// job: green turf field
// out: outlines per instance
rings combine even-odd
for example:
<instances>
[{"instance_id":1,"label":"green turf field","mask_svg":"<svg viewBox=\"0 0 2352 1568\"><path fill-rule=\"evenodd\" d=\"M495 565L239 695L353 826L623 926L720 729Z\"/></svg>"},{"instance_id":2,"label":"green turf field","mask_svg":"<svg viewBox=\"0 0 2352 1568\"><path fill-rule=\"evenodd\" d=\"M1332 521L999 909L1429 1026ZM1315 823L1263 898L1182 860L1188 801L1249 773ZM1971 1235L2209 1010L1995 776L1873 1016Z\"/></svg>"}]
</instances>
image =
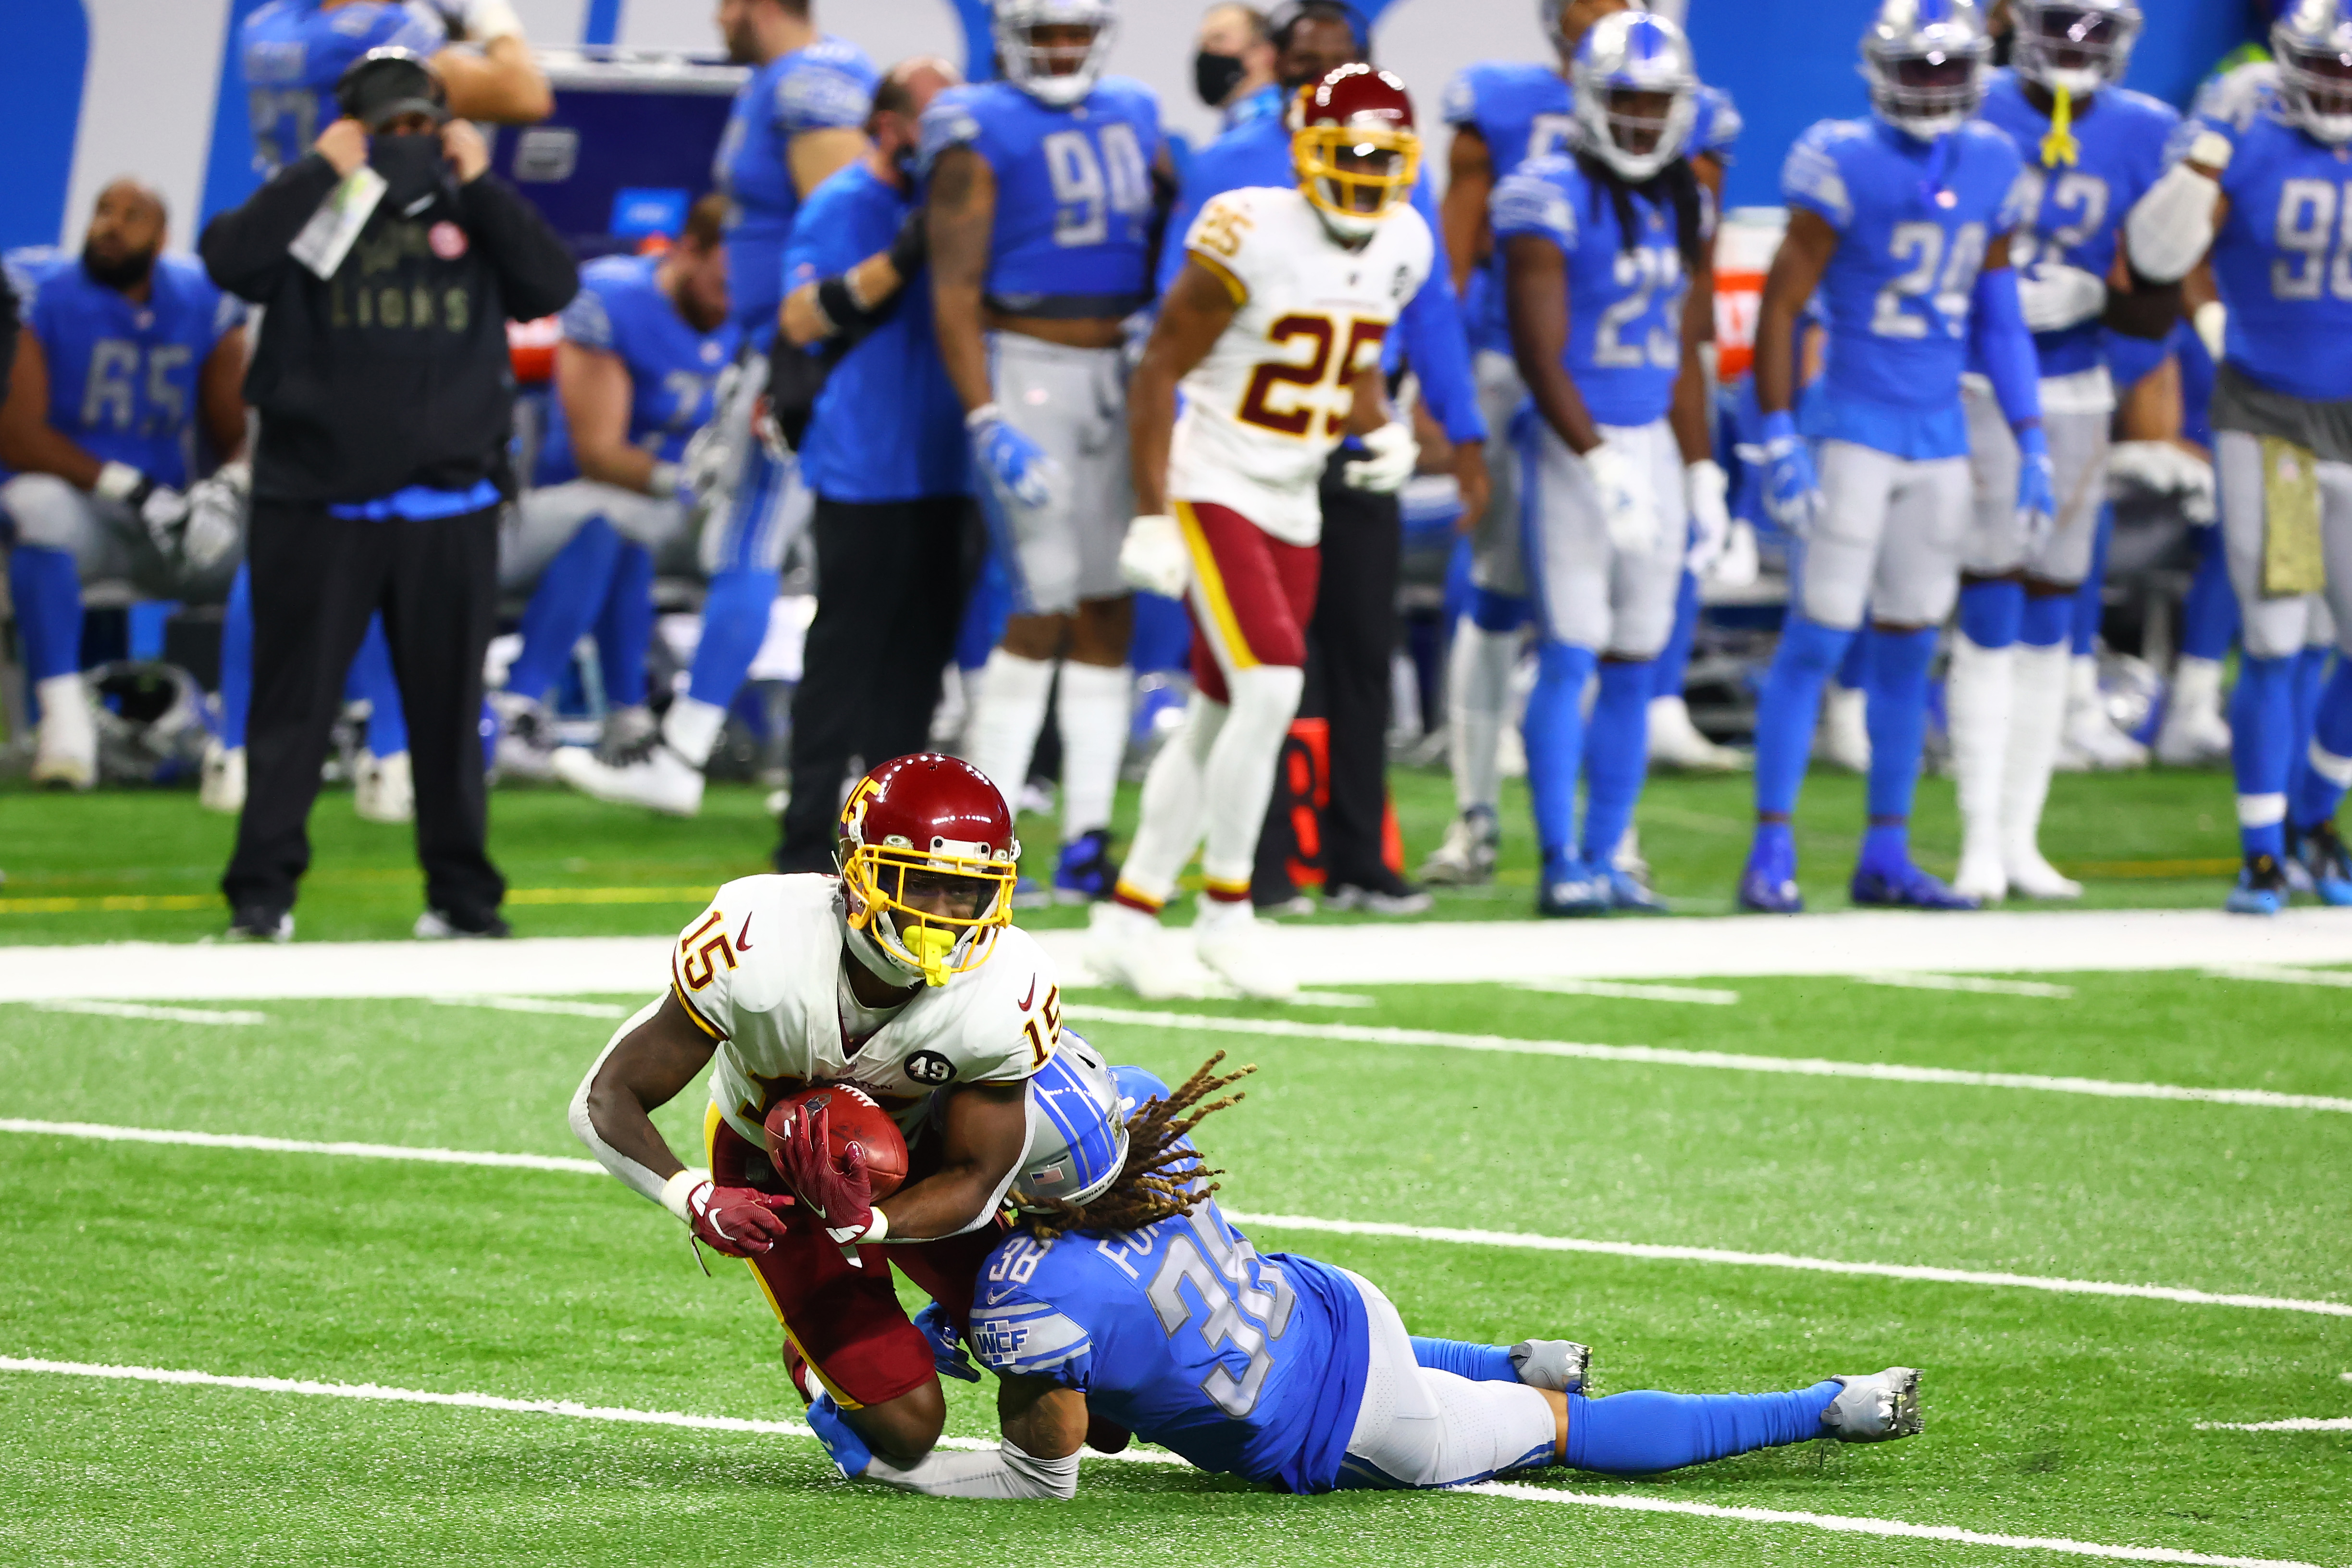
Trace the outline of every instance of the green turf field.
<instances>
[{"instance_id":1,"label":"green turf field","mask_svg":"<svg viewBox=\"0 0 2352 1568\"><path fill-rule=\"evenodd\" d=\"M234 837L233 821L201 811L192 791L110 790L79 798L31 791L19 781L0 788L0 943L196 938L226 925L216 884ZM719 881L764 869L778 830L762 810L763 790L717 785L690 822L604 805L556 789L505 788L493 794L491 850L515 888L506 913L522 936L670 932L695 911ZM2232 799L2223 773L2060 776L2054 782L2042 842L2060 867L2086 881L2088 906L2218 906L2237 863ZM405 937L422 899L408 829L362 823L351 811L348 791L328 791L313 814L314 861L297 915L302 938L364 939ZM1727 914L1750 831L1750 783L1744 777L1653 779L1637 819L1659 888L1691 914ZM1862 815L1862 779L1822 768L1808 785L1798 819L1803 888L1811 908L1843 908ZM1505 790L1506 858L1494 886L1443 894L1434 918L1525 917L1533 904L1536 867L1522 787ZM1439 842L1454 807L1443 773L1398 768L1391 781L1411 867ZM1916 835L1922 863L1948 874L1958 848L1951 784L1932 779L1922 786ZM1024 818L1032 874L1051 875L1055 824ZM1133 827L1137 790L1121 789L1120 841ZM1077 912L1037 911L1034 925L1076 924Z\"/></svg>"},{"instance_id":2,"label":"green turf field","mask_svg":"<svg viewBox=\"0 0 2352 1568\"><path fill-rule=\"evenodd\" d=\"M1248 1100L1202 1129L1235 1211L1761 1252L2323 1301L2352 1299L2352 1114L1223 1034L1100 1021L1076 1025L1114 1056L1178 1078L1217 1045L1261 1066ZM1796 1524L1463 1496L1277 1497L1165 1466L1089 1462L1076 1505L959 1504L851 1489L803 1437L0 1371L0 1562L35 1563L2055 1563L2050 1552L1836 1533ZM1640 1482L1537 1474L1537 1486L1586 1499L1769 1510L2246 1559L2352 1563L2352 1433L2200 1430L2197 1424L2352 1416L2352 1316L1253 1226L1260 1246L1310 1251L1380 1281L1417 1332L1497 1341L1562 1333L1595 1344L1598 1388L1767 1389L1900 1363L1925 1368L1926 1434L1883 1448L1808 1445ZM703 1278L673 1220L601 1176L0 1132L0 1355L776 1420L799 1415L777 1366L778 1333L740 1264ZM405 1001L258 1002L268 1022L231 1026L106 1019L0 1005L0 1117L576 1157L563 1107L609 1022ZM1359 988L1372 1006L1292 1009L1289 1019L2336 1096L2352 1095L2341 991L2160 974L2056 976L2072 998L1896 991L1839 980L1737 979L1738 1008L1597 998L1492 988ZM758 828L730 798L714 818L629 844L649 867L727 860L716 830ZM953 1385L952 1434L988 1432L986 1396ZM341 904L361 930L407 907L381 894ZM667 908L586 905L545 912L665 922ZM1725 809L1736 787L1685 786L1680 809ZM692 1091L664 1119L683 1147L700 1107ZM1254 1019L1247 1004L1195 1003L1188 1012ZM1074 1019L1119 998L1076 992Z\"/></svg>"}]
</instances>

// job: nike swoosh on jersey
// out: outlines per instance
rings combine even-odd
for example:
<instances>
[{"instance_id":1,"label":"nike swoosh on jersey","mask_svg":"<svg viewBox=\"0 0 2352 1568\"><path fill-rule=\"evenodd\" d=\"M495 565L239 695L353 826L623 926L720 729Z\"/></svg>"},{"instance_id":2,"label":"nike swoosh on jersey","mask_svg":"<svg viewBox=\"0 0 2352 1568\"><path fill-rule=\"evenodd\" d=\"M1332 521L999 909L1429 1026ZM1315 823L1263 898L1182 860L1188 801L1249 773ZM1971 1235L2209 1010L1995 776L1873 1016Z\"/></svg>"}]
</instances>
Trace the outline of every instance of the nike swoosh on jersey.
<instances>
[{"instance_id":1,"label":"nike swoosh on jersey","mask_svg":"<svg viewBox=\"0 0 2352 1568\"><path fill-rule=\"evenodd\" d=\"M1037 977L1033 971L1031 985L1027 993L1016 1005L1018 1010L1025 1012L1029 1010L1036 996Z\"/></svg>"},{"instance_id":2,"label":"nike swoosh on jersey","mask_svg":"<svg viewBox=\"0 0 2352 1568\"><path fill-rule=\"evenodd\" d=\"M751 915L748 913L735 940L734 946L739 953L751 950L751 946L748 939L748 931Z\"/></svg>"}]
</instances>

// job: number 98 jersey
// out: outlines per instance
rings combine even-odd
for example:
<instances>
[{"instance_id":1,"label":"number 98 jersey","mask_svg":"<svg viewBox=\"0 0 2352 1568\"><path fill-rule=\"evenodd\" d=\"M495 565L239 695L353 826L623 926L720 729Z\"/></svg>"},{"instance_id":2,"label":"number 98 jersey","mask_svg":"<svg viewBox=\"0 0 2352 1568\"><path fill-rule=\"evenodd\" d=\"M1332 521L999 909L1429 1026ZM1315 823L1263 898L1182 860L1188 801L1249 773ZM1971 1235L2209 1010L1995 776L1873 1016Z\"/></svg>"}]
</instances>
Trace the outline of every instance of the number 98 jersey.
<instances>
[{"instance_id":1,"label":"number 98 jersey","mask_svg":"<svg viewBox=\"0 0 2352 1568\"><path fill-rule=\"evenodd\" d=\"M1223 192L1204 205L1185 240L1189 258L1217 277L1235 302L1236 314L1205 357L1181 382L1186 403L1174 431L1166 487L1171 499L1227 506L1285 543L1310 547L1320 539L1318 486L1328 455L1344 437L1353 376L1379 362L1382 340L1430 272L1434 246L1427 224L1407 204L1394 206L1360 250L1349 250L1331 236L1305 194L1292 187L1253 187Z\"/></svg>"}]
</instances>

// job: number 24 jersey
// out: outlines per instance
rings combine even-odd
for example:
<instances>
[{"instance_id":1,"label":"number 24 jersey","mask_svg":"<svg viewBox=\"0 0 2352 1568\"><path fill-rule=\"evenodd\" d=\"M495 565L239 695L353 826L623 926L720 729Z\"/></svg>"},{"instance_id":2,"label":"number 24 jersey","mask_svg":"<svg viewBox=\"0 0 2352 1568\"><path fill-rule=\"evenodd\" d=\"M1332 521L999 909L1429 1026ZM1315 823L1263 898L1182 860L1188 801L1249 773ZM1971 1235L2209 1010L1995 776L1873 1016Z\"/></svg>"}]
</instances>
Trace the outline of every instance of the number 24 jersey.
<instances>
[{"instance_id":1,"label":"number 24 jersey","mask_svg":"<svg viewBox=\"0 0 2352 1568\"><path fill-rule=\"evenodd\" d=\"M1235 302L1236 314L1208 353L1181 383L1185 402L1171 444L1167 489L1171 499L1227 506L1285 543L1317 544L1322 522L1317 489L1328 455L1344 437L1353 377L1379 362L1381 342L1429 273L1434 246L1427 224L1407 204L1395 206L1360 249L1349 250L1331 235L1305 193L1291 187L1252 187L1225 192L1205 204L1184 242L1191 257L1220 278Z\"/></svg>"}]
</instances>

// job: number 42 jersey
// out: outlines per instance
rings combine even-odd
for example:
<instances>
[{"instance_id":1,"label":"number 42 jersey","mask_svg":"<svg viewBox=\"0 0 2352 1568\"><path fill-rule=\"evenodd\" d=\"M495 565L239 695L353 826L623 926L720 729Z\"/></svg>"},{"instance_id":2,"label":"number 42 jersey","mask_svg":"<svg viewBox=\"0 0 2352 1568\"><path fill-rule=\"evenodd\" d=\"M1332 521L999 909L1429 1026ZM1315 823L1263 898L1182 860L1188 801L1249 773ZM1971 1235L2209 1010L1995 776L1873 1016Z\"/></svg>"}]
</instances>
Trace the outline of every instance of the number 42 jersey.
<instances>
[{"instance_id":1,"label":"number 42 jersey","mask_svg":"<svg viewBox=\"0 0 2352 1568\"><path fill-rule=\"evenodd\" d=\"M1204 205L1184 242L1190 257L1219 278L1235 303L1235 316L1204 358L1181 382L1185 402L1171 441L1167 488L1171 499L1227 506L1285 543L1309 547L1319 540L1321 517L1317 488L1328 456L1346 434L1353 377L1379 361L1382 340L1430 272L1434 245L1425 221L1407 204L1395 207L1360 249L1347 249L1328 231L1307 195L1296 188L1268 186L1226 191Z\"/></svg>"}]
</instances>

